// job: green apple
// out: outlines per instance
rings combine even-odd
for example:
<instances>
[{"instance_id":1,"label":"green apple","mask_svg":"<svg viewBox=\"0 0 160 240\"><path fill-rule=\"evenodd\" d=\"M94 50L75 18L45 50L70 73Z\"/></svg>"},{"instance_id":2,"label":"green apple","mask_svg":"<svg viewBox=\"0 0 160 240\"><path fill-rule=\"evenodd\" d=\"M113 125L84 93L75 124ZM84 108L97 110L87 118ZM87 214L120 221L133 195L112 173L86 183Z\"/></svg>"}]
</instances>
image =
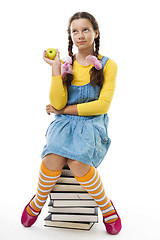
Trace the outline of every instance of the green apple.
<instances>
[{"instance_id":1,"label":"green apple","mask_svg":"<svg viewBox=\"0 0 160 240\"><path fill-rule=\"evenodd\" d=\"M47 49L47 52L46 57L52 60L54 60L54 59L56 55L56 50L54 48L51 48Z\"/></svg>"}]
</instances>

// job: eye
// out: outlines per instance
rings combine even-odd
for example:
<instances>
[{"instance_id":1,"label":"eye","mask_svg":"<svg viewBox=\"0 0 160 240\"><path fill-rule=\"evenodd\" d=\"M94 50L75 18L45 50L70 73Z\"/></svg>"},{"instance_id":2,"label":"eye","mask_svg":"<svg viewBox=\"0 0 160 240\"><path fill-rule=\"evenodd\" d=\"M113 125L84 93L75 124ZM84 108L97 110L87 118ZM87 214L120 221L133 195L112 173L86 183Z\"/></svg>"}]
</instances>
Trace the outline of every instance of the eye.
<instances>
[{"instance_id":1,"label":"eye","mask_svg":"<svg viewBox=\"0 0 160 240\"><path fill-rule=\"evenodd\" d=\"M72 33L77 33L77 30L73 30Z\"/></svg>"},{"instance_id":2,"label":"eye","mask_svg":"<svg viewBox=\"0 0 160 240\"><path fill-rule=\"evenodd\" d=\"M88 32L90 30L86 28L86 29L83 30L86 32Z\"/></svg>"}]
</instances>

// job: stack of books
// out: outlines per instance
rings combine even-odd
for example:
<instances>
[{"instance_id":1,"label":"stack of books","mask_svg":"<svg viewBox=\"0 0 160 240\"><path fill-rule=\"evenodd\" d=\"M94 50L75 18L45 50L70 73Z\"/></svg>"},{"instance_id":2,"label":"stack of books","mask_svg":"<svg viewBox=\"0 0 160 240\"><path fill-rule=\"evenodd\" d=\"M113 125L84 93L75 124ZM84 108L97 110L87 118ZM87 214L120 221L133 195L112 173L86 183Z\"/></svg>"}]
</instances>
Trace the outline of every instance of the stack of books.
<instances>
[{"instance_id":1,"label":"stack of books","mask_svg":"<svg viewBox=\"0 0 160 240\"><path fill-rule=\"evenodd\" d=\"M44 226L75 229L86 230L90 230L94 223L98 223L98 205L88 192L82 187L74 177L71 171L66 163L62 170L62 174L53 188L49 195L50 201L48 206L49 210L48 209L49 214L44 220Z\"/></svg>"}]
</instances>

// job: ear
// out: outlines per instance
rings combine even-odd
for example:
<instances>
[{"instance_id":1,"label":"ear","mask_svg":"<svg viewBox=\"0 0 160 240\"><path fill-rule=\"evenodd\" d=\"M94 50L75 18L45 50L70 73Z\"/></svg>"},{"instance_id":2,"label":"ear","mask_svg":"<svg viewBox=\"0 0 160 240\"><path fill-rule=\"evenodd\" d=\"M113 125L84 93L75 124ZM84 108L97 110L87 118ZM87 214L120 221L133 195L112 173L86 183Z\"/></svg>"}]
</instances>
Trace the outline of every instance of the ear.
<instances>
[{"instance_id":1,"label":"ear","mask_svg":"<svg viewBox=\"0 0 160 240\"><path fill-rule=\"evenodd\" d=\"M96 32L95 30L95 39L98 37L99 33L98 29Z\"/></svg>"}]
</instances>

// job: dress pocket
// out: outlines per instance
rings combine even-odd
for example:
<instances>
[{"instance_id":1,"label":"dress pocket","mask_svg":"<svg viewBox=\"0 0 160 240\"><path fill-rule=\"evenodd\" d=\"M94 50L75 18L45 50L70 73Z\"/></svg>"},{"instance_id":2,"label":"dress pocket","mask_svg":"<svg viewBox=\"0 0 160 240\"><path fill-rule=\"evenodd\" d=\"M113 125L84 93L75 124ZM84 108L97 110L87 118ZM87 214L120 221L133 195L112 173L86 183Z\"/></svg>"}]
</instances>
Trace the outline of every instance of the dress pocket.
<instances>
[{"instance_id":1,"label":"dress pocket","mask_svg":"<svg viewBox=\"0 0 160 240\"><path fill-rule=\"evenodd\" d=\"M98 133L98 135L101 140L103 144L104 142L104 144L107 143L108 139L109 139L108 136L107 130L104 125L103 127L101 126L94 125L95 128L97 133L96 132L96 136Z\"/></svg>"},{"instance_id":2,"label":"dress pocket","mask_svg":"<svg viewBox=\"0 0 160 240\"><path fill-rule=\"evenodd\" d=\"M108 134L103 131L99 131L102 142L102 143L106 144L107 143L109 139Z\"/></svg>"}]
</instances>

